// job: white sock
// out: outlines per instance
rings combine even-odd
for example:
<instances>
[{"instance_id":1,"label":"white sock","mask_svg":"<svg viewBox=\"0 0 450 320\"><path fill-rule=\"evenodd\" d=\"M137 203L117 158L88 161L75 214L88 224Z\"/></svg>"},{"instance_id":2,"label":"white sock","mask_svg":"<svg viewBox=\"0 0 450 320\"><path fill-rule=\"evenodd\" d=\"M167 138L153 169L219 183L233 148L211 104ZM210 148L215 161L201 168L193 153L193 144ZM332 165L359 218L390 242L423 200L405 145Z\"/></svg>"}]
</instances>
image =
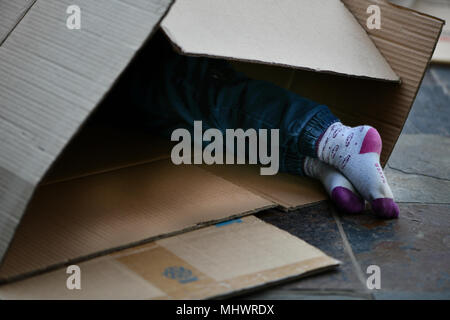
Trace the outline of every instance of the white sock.
<instances>
[{"instance_id":1,"label":"white sock","mask_svg":"<svg viewBox=\"0 0 450 320\"><path fill-rule=\"evenodd\" d=\"M319 160L331 165L344 174L362 196L371 203L373 211L379 215L388 218L397 218L399 211L398 207L393 200L393 195L385 177L380 162L380 155L382 146L382 142L377 130L369 126L348 127L339 122L330 126L323 135L319 141L317 151Z\"/></svg>"},{"instance_id":2,"label":"white sock","mask_svg":"<svg viewBox=\"0 0 450 320\"><path fill-rule=\"evenodd\" d=\"M316 158L312 158L306 157L304 163L304 171L305 175L315 178L320 180L331 198L338 208L343 211L349 213L357 213L363 211L365 207L365 202L358 194L348 179L335 168L323 162Z\"/></svg>"}]
</instances>

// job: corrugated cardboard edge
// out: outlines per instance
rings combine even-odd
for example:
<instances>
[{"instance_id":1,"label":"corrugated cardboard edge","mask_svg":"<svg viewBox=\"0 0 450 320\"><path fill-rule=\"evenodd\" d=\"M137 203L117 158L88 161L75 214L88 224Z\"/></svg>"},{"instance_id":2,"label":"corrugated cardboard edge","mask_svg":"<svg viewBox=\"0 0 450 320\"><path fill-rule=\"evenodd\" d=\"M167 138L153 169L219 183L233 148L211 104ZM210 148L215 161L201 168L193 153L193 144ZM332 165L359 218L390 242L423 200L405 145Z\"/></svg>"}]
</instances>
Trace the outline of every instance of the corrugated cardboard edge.
<instances>
[{"instance_id":1,"label":"corrugated cardboard edge","mask_svg":"<svg viewBox=\"0 0 450 320\"><path fill-rule=\"evenodd\" d=\"M439 36L441 35L442 31L445 21L441 19L409 8L394 4L386 0L377 1L371 0L364 0L367 4L383 5L390 6L406 12L411 12L415 14L433 19L441 23L440 30L434 42L434 47L429 57L427 65L424 70L428 67L431 61L433 53L435 50L438 43ZM340 0L349 10L355 17L366 31L372 39L375 45L379 50L384 57L385 55L382 51L377 44L377 39L373 37L375 36L377 31L376 29L372 30L367 29L366 20L361 17L360 19L354 10L356 9L351 7L355 0ZM397 135L394 139L394 145L398 140L403 129L412 107L412 102L408 112L404 118L402 125ZM414 102L417 96L420 87L422 82L425 75L425 71L423 73L416 90L414 94L413 101ZM389 158L393 151L394 147L393 146L387 155L385 156L386 161L382 161L383 168L385 167ZM388 62L390 61L386 59Z\"/></svg>"},{"instance_id":2,"label":"corrugated cardboard edge","mask_svg":"<svg viewBox=\"0 0 450 320\"><path fill-rule=\"evenodd\" d=\"M110 254L118 252L122 250L129 249L139 245L141 245L162 239L174 236L201 228L230 220L239 218L277 207L277 203L252 210L229 216L225 218L213 220L209 220L205 222L200 222L194 225L189 226L183 229L152 237L120 246L98 252L66 261L61 263L50 265L44 268L37 269L23 274L4 279L0 279L0 285L1 285L17 281L55 270L59 268L79 263Z\"/></svg>"},{"instance_id":3,"label":"corrugated cardboard edge","mask_svg":"<svg viewBox=\"0 0 450 320\"><path fill-rule=\"evenodd\" d=\"M285 284L294 280L298 280L322 273L326 271L333 270L340 266L343 263L337 260L336 259L336 263L333 265L321 267L301 274L287 277L274 281L269 281L256 286L250 287L243 289L234 291L227 294L218 295L207 298L206 300L227 299L252 293L266 288L270 288L277 285Z\"/></svg>"},{"instance_id":4,"label":"corrugated cardboard edge","mask_svg":"<svg viewBox=\"0 0 450 320\"><path fill-rule=\"evenodd\" d=\"M197 253L199 248L195 246L200 234L210 236L214 239L234 239L233 234L244 236L247 240L243 242L231 241L234 245L238 244L236 250L242 253L250 249L246 246L258 246L258 240L266 234L261 230L271 231L276 238L275 245L268 249L277 251L277 247L288 241L288 247L297 251L294 258L282 263L269 260L264 267L257 265L245 270L236 269L233 276L229 275L224 277L221 271L204 264L209 260L215 261L215 257L211 257L199 265L195 264L195 259L185 260L187 253L177 245L180 241L184 243L183 238L167 239L170 241L157 241L144 245L132 248L100 258L94 259L87 262L99 266L103 263L109 264L109 260L120 264L126 272L136 275L136 281L145 281L166 293L166 297L155 295L151 299L183 298L206 299L213 299L229 297L239 295L259 289L303 277L337 267L341 262L329 256L321 250L294 236L289 233L253 216L249 216L243 219L229 222L239 222L224 226L209 227L190 234L186 240L192 239L195 243L193 248ZM195 292L164 291L163 287L152 281L154 276L161 280L158 270L159 267L168 267L172 263L179 264L190 269L206 283L192 288ZM38 278L33 286L33 293L27 297L27 293L20 289L23 284L31 284L36 277L19 284L15 290L18 294L17 299L23 294L26 299L39 296L39 289L35 286L43 281L50 286L44 290L51 290L52 285L59 286L54 288L57 292L60 290L65 291L65 272L60 268L52 273L46 274L48 278ZM153 276L147 276L146 262L142 265L141 254L150 254L147 259L155 256L151 253L155 249L176 259L160 265L155 261L156 265L151 268ZM223 250L214 250L215 246L209 247L205 247L209 254L217 254L218 260L224 260L226 255L233 255L233 251L225 251L222 255ZM89 297L103 298L99 295L105 289L100 289L94 297L92 292L86 293ZM255 259L265 259L261 253L256 253ZM10 285L14 288L15 284L5 285L6 294ZM296 250L305 249L304 255ZM96 277L91 272L88 278ZM135 298L147 298L144 296L135 296ZM69 291L66 297L71 299ZM229 247L226 245L219 245L219 247ZM79 266L83 271L83 263ZM123 284L124 279L118 281ZM176 254L181 251L183 255ZM224 287L226 283L230 284ZM183 285L178 288L182 289Z\"/></svg>"}]
</instances>

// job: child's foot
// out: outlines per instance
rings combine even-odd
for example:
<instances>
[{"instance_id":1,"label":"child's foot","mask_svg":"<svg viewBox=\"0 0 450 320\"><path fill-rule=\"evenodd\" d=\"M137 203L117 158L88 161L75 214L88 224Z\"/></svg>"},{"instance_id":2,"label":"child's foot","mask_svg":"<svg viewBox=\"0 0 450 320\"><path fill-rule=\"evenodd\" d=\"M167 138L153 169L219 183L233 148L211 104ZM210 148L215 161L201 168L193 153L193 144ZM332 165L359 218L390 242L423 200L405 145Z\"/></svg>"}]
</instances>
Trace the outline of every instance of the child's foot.
<instances>
[{"instance_id":1,"label":"child's foot","mask_svg":"<svg viewBox=\"0 0 450 320\"><path fill-rule=\"evenodd\" d=\"M372 209L377 215L387 218L397 218L399 213L399 208L393 199L393 195L384 175L383 171L379 162L382 146L382 142L377 130L369 126L361 126L353 128L345 126L338 121L329 127L318 142L317 149L318 158L324 162L329 164L336 168L346 176L362 196L371 203Z\"/></svg>"},{"instance_id":2,"label":"child's foot","mask_svg":"<svg viewBox=\"0 0 450 320\"><path fill-rule=\"evenodd\" d=\"M339 171L315 158L309 158L307 157L304 162L304 171L306 175L320 180L333 201L340 210L349 213L358 213L364 210L365 206L365 202L357 193L350 182Z\"/></svg>"}]
</instances>

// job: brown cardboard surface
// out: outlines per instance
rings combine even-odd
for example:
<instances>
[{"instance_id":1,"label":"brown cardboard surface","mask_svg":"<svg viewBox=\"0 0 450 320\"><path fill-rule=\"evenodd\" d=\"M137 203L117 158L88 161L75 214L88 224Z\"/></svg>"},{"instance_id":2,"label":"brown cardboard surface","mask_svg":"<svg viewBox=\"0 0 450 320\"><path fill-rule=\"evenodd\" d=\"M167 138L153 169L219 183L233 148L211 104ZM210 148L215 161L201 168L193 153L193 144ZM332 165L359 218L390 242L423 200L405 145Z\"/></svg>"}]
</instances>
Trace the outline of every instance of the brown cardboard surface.
<instances>
[{"instance_id":1,"label":"brown cardboard surface","mask_svg":"<svg viewBox=\"0 0 450 320\"><path fill-rule=\"evenodd\" d=\"M67 290L66 285L67 275L64 268L11 284L0 286L0 299L185 299L202 299L234 294L288 279L301 277L313 271L319 271L336 266L339 262L303 241L251 215L233 222L208 227L146 244L85 262L79 264L81 271L81 290Z\"/></svg>"},{"instance_id":2,"label":"brown cardboard surface","mask_svg":"<svg viewBox=\"0 0 450 320\"><path fill-rule=\"evenodd\" d=\"M210 166L204 165L203 168L231 182L247 189L267 199L280 206L285 210L293 210L300 207L313 204L327 199L326 193L319 181L306 177L302 177L284 173L279 173L273 176L265 176L259 175L259 166L242 165Z\"/></svg>"},{"instance_id":3,"label":"brown cardboard surface","mask_svg":"<svg viewBox=\"0 0 450 320\"><path fill-rule=\"evenodd\" d=\"M94 125L82 130L69 145L58 160L45 177L41 185L71 180L77 178L108 172L123 168L169 158L172 144L165 139L143 132L130 129L126 130L117 130L110 126ZM259 174L259 165L202 165L201 167L206 170L252 192L270 201L286 210L292 210L299 207L312 204L327 199L326 194L318 181L310 178L280 173L273 176L263 176Z\"/></svg>"},{"instance_id":4,"label":"brown cardboard surface","mask_svg":"<svg viewBox=\"0 0 450 320\"><path fill-rule=\"evenodd\" d=\"M5 280L56 265L116 249L160 236L166 236L182 231L186 231L205 223L243 215L276 206L271 202L240 187L195 166L175 166L166 159L75 179L41 186L37 191L6 255L0 270L0 281Z\"/></svg>"},{"instance_id":5,"label":"brown cardboard surface","mask_svg":"<svg viewBox=\"0 0 450 320\"><path fill-rule=\"evenodd\" d=\"M177 0L162 23L162 28L171 40L175 43L182 53L266 63L312 70L393 81L399 81L398 77L351 14L340 1L332 0L313 1L307 0L290 1L286 0L277 1L257 0L215 0L213 6L209 0Z\"/></svg>"}]
</instances>

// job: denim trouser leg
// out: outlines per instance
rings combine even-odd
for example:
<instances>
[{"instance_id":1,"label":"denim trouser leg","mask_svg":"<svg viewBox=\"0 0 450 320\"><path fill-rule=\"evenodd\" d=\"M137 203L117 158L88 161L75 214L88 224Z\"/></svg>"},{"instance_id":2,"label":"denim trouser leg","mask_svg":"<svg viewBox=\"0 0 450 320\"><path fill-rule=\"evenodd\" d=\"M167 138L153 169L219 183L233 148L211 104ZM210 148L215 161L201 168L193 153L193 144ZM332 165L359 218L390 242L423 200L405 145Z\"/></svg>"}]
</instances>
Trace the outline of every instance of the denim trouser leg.
<instances>
[{"instance_id":1,"label":"denim trouser leg","mask_svg":"<svg viewBox=\"0 0 450 320\"><path fill-rule=\"evenodd\" d=\"M203 124L203 129L216 128L224 132L228 128L280 129L280 171L303 175L303 160L305 156L316 157L316 144L319 138L330 125L338 120L325 105L321 105L268 82L251 79L236 71L225 61L214 59L182 56L165 47L157 53L158 57L136 63L128 72L125 78L129 96L126 101L131 101L138 112L138 116L148 128L170 136L173 129L182 127L192 131L194 121L201 120Z\"/></svg>"}]
</instances>

